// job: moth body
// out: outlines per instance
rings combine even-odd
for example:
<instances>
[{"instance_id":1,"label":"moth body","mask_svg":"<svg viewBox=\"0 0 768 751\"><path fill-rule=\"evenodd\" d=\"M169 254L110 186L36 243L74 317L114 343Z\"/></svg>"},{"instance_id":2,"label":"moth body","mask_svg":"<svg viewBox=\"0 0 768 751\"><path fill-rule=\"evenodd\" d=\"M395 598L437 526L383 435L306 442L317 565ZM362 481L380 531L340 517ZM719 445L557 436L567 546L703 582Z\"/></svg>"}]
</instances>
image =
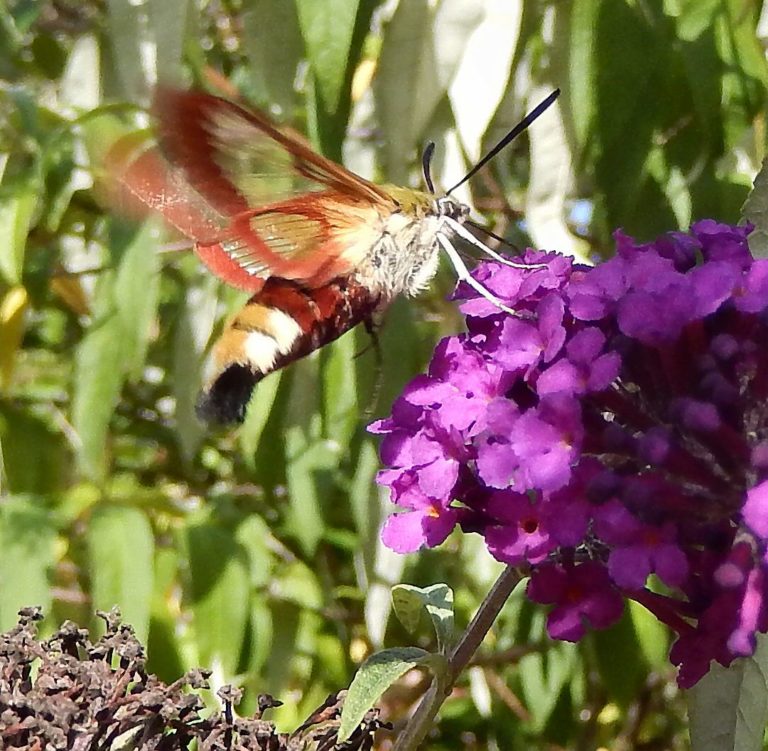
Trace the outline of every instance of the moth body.
<instances>
[{"instance_id":1,"label":"moth body","mask_svg":"<svg viewBox=\"0 0 768 751\"><path fill-rule=\"evenodd\" d=\"M227 323L212 350L213 373L200 399L199 412L203 418L225 423L242 421L254 386L262 377L330 342L361 322L369 322L399 295L414 296L423 290L437 271L440 251L445 252L461 278L506 312L512 312L473 279L450 241L455 235L499 258L463 227L470 209L456 200L392 185L378 186L314 152L300 135L276 126L268 117L212 95L159 88L154 105L159 143L136 156L135 138L118 142L107 159L122 195L161 213L170 224L194 241L196 252L213 273L228 284L252 293L249 301Z\"/></svg>"}]
</instances>

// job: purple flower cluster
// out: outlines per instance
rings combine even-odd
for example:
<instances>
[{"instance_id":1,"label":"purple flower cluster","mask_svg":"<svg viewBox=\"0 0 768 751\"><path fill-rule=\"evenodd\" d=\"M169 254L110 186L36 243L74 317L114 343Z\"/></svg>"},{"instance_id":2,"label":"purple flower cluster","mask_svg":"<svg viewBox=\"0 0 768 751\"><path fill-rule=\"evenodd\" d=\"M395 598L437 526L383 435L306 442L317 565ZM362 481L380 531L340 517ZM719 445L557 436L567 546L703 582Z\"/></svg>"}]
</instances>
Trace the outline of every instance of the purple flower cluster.
<instances>
[{"instance_id":1,"label":"purple flower cluster","mask_svg":"<svg viewBox=\"0 0 768 751\"><path fill-rule=\"evenodd\" d=\"M391 416L370 426L373 433L382 434L380 483L390 487L392 500L405 511L389 517L382 536L388 547L404 553L440 544L456 526L483 535L490 552L499 560L531 572L528 595L532 601L551 605L547 627L552 638L579 640L587 627L606 628L621 616L625 597L641 603L678 634L671 653L682 686L691 686L708 671L712 658L725 665L755 649L755 633L768 630L768 263L751 258L747 244L749 229L703 220L686 233L671 233L650 244L639 244L618 232L616 257L595 267L578 267L558 254L527 251L525 269L494 262L479 266L476 278L520 315L506 315L465 285L458 289L469 331L440 342L427 373L414 379L395 403Z\"/></svg>"}]
</instances>

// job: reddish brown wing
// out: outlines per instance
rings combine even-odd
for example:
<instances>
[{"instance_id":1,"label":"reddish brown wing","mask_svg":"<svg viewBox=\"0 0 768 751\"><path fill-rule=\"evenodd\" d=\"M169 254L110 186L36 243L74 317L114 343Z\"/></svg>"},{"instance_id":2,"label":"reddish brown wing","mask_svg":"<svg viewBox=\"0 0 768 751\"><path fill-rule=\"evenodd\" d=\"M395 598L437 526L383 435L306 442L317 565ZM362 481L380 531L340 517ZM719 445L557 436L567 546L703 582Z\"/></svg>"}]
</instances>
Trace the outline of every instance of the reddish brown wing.
<instances>
[{"instance_id":1,"label":"reddish brown wing","mask_svg":"<svg viewBox=\"0 0 768 751\"><path fill-rule=\"evenodd\" d=\"M391 197L380 188L313 152L301 137L279 129L264 115L246 110L229 101L201 93L159 89L154 107L161 150L150 149L132 161L129 147L120 142L108 159L123 189L162 214L175 227L195 241L198 254L214 273L230 284L255 293L270 276L284 277L314 288L353 270L368 253L383 219L396 208Z\"/></svg>"}]
</instances>

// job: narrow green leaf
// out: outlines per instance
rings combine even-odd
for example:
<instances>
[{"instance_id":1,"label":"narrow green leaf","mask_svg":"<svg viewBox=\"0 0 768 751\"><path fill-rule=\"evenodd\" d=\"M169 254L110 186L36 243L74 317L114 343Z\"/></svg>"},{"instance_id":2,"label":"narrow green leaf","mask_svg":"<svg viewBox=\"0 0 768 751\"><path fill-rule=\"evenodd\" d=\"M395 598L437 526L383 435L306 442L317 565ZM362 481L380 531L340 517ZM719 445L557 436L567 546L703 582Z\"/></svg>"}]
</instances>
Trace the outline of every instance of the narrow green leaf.
<instances>
[{"instance_id":1,"label":"narrow green leaf","mask_svg":"<svg viewBox=\"0 0 768 751\"><path fill-rule=\"evenodd\" d=\"M291 674L297 654L297 641L301 618L301 611L293 603L281 601L270 602L271 621L269 630L271 647L263 672L265 686L258 688L278 697L283 692Z\"/></svg>"},{"instance_id":2,"label":"narrow green leaf","mask_svg":"<svg viewBox=\"0 0 768 751\"><path fill-rule=\"evenodd\" d=\"M177 631L176 597L179 583L178 577L180 557L178 549L174 547L159 547L156 551L154 561L154 579L149 631L147 639L147 647L148 669L167 683L175 681L184 671L186 666L182 662L180 646Z\"/></svg>"},{"instance_id":3,"label":"narrow green leaf","mask_svg":"<svg viewBox=\"0 0 768 751\"><path fill-rule=\"evenodd\" d=\"M278 396L278 391L283 381L282 377L283 371L279 370L258 383L256 390L256 397L251 399L244 422L238 433L237 438L245 459L251 469L255 469L254 457L258 449L273 408Z\"/></svg>"},{"instance_id":4,"label":"narrow green leaf","mask_svg":"<svg viewBox=\"0 0 768 751\"><path fill-rule=\"evenodd\" d=\"M372 655L362 664L351 683L344 703L338 735L338 742L342 743L348 739L362 720L365 714L388 688L404 674L415 667L422 666L428 667L434 674L440 674L445 668L446 663L443 657L415 647L387 649Z\"/></svg>"},{"instance_id":5,"label":"narrow green leaf","mask_svg":"<svg viewBox=\"0 0 768 751\"><path fill-rule=\"evenodd\" d=\"M335 466L338 457L337 452L321 437L321 417L319 412L318 375L318 358L306 358L293 365L291 396L287 412L285 433L286 475L291 513L289 524L291 532L297 537L306 553L312 555L324 532L325 523L321 505L323 480L329 480L328 472Z\"/></svg>"},{"instance_id":6,"label":"narrow green leaf","mask_svg":"<svg viewBox=\"0 0 768 751\"><path fill-rule=\"evenodd\" d=\"M242 14L243 22L242 42L246 52L255 95L272 107L277 107L283 113L291 115L297 99L295 84L299 64L304 56L304 42L302 38L295 4L291 2L275 2L271 0L251 0Z\"/></svg>"},{"instance_id":7,"label":"narrow green leaf","mask_svg":"<svg viewBox=\"0 0 768 751\"><path fill-rule=\"evenodd\" d=\"M431 619L437 638L441 653L445 654L452 644L454 636L454 624L453 591L447 584L439 583L423 588L405 584L399 584L392 588L392 601L395 612L399 620L410 633L414 633L418 627L422 611L426 612Z\"/></svg>"},{"instance_id":8,"label":"narrow green leaf","mask_svg":"<svg viewBox=\"0 0 768 751\"><path fill-rule=\"evenodd\" d=\"M80 471L88 477L97 481L104 479L107 466L105 448L108 427L118 402L124 379L123 363L123 327L121 319L110 303L114 281L114 276L105 273L100 280L96 298L104 312L98 313L79 346L75 355L74 392L72 403L72 423L80 440L77 458Z\"/></svg>"},{"instance_id":9,"label":"narrow green leaf","mask_svg":"<svg viewBox=\"0 0 768 751\"><path fill-rule=\"evenodd\" d=\"M669 668L668 658L670 643L670 630L645 608L630 599L628 606L636 637L643 657L650 668L661 672Z\"/></svg>"},{"instance_id":10,"label":"narrow green leaf","mask_svg":"<svg viewBox=\"0 0 768 751\"><path fill-rule=\"evenodd\" d=\"M759 635L757 651L753 657L738 659L727 669L713 662L709 673L687 692L692 751L759 751L764 748L763 742L766 725L768 721L768 641L764 635Z\"/></svg>"},{"instance_id":11,"label":"narrow green leaf","mask_svg":"<svg viewBox=\"0 0 768 751\"><path fill-rule=\"evenodd\" d=\"M626 611L620 621L609 629L595 632L590 636L594 645L598 668L604 689L609 699L622 707L626 707L635 700L647 676L648 668L643 662L633 625L633 620Z\"/></svg>"},{"instance_id":12,"label":"narrow green leaf","mask_svg":"<svg viewBox=\"0 0 768 751\"><path fill-rule=\"evenodd\" d=\"M48 421L26 409L6 404L0 412L0 437L3 441L1 476L4 483L5 492L37 494L59 492L62 484L71 474L71 458L58 430L52 427Z\"/></svg>"},{"instance_id":13,"label":"narrow green leaf","mask_svg":"<svg viewBox=\"0 0 768 751\"><path fill-rule=\"evenodd\" d=\"M271 656L273 651L274 624L270 607L266 597L255 591L251 596L250 619L250 644L251 648L248 663L248 672L252 675L260 675ZM284 624L280 621L278 631L282 630Z\"/></svg>"},{"instance_id":14,"label":"narrow green leaf","mask_svg":"<svg viewBox=\"0 0 768 751\"><path fill-rule=\"evenodd\" d=\"M207 278L200 284L189 284L184 293L184 300L180 307L172 335L172 385L176 406L176 416L177 432L183 457L191 461L208 429L197 418L195 408L201 386L201 365L205 348L213 330L218 300L216 280L212 276Z\"/></svg>"},{"instance_id":15,"label":"narrow green leaf","mask_svg":"<svg viewBox=\"0 0 768 751\"><path fill-rule=\"evenodd\" d=\"M125 0L107 0L109 37L115 60L119 62L115 66L121 86L121 92L125 98L135 102L144 102L148 100L149 92L148 75L152 73L155 46L150 27L146 5L132 3Z\"/></svg>"},{"instance_id":16,"label":"narrow green leaf","mask_svg":"<svg viewBox=\"0 0 768 751\"><path fill-rule=\"evenodd\" d=\"M753 188L743 206L742 211L743 218L754 225L754 229L748 239L749 246L753 256L757 258L768 258L768 159L765 159L755 179Z\"/></svg>"},{"instance_id":17,"label":"narrow green leaf","mask_svg":"<svg viewBox=\"0 0 768 751\"><path fill-rule=\"evenodd\" d=\"M190 593L199 661L209 667L221 666L225 676L232 677L237 671L238 662L243 646L247 620L250 614L250 588L248 570L242 551L231 531L214 523L197 523L186 529L186 544L189 563Z\"/></svg>"},{"instance_id":18,"label":"narrow green leaf","mask_svg":"<svg viewBox=\"0 0 768 751\"><path fill-rule=\"evenodd\" d=\"M156 66L159 80L164 83L178 83L181 79L181 65L183 48L185 37L189 24L189 17L196 5L188 0L151 0L148 7L150 21L156 46Z\"/></svg>"},{"instance_id":19,"label":"narrow green leaf","mask_svg":"<svg viewBox=\"0 0 768 751\"><path fill-rule=\"evenodd\" d=\"M350 506L354 519L357 532L360 539L360 548L368 573L372 571L373 562L376 546L376 539L380 523L380 504L378 490L375 480L376 473L380 467L377 451L374 442L369 438L365 438L360 449L357 464L349 492Z\"/></svg>"},{"instance_id":20,"label":"narrow green leaf","mask_svg":"<svg viewBox=\"0 0 768 751\"><path fill-rule=\"evenodd\" d=\"M384 170L389 180L398 183L406 183L408 175L410 159L417 140L446 89L446 84L440 85L436 69L435 52L438 43L435 37L429 0L412 0L399 3L394 15L386 27L375 82L377 116L385 137Z\"/></svg>"},{"instance_id":21,"label":"narrow green leaf","mask_svg":"<svg viewBox=\"0 0 768 751\"><path fill-rule=\"evenodd\" d=\"M156 317L160 276L156 226L155 222L147 222L137 231L131 231L127 237L119 230L114 234L113 247L122 240L125 244L121 251L121 256L115 281L114 294L117 312L120 318L123 330L122 341L122 354L125 370L131 379L138 379L143 371L152 325Z\"/></svg>"},{"instance_id":22,"label":"narrow green leaf","mask_svg":"<svg viewBox=\"0 0 768 751\"><path fill-rule=\"evenodd\" d=\"M293 603L305 610L318 610L323 604L322 590L314 572L302 562L295 561L281 568L279 575L274 581L272 587L272 592L273 597Z\"/></svg>"},{"instance_id":23,"label":"narrow green leaf","mask_svg":"<svg viewBox=\"0 0 768 751\"><path fill-rule=\"evenodd\" d=\"M87 538L91 586L94 608L108 610L116 605L120 608L124 622L133 626L140 641L146 641L149 628L149 622L154 583L154 537L147 517L141 510L132 507L105 504L94 508L88 527Z\"/></svg>"},{"instance_id":24,"label":"narrow green leaf","mask_svg":"<svg viewBox=\"0 0 768 751\"><path fill-rule=\"evenodd\" d=\"M238 526L234 536L241 546L248 559L251 585L255 588L267 588L272 582L275 563L273 550L275 542L268 524L258 514L249 514Z\"/></svg>"},{"instance_id":25,"label":"narrow green leaf","mask_svg":"<svg viewBox=\"0 0 768 751\"><path fill-rule=\"evenodd\" d=\"M0 272L8 284L20 284L27 237L37 204L40 188L35 180L10 186L3 186L4 192L0 199Z\"/></svg>"},{"instance_id":26,"label":"narrow green leaf","mask_svg":"<svg viewBox=\"0 0 768 751\"><path fill-rule=\"evenodd\" d=\"M598 30L597 15L604 0L574 0L569 4L570 14L570 43L567 50L569 62L567 74L569 82L568 90L565 94L570 108L576 138L580 148L585 147L592 126L595 102L594 59L595 37Z\"/></svg>"},{"instance_id":27,"label":"narrow green leaf","mask_svg":"<svg viewBox=\"0 0 768 751\"><path fill-rule=\"evenodd\" d=\"M338 105L347 70L347 66L359 4L359 0L296 0L299 21L310 65L315 75L327 111L333 111Z\"/></svg>"},{"instance_id":28,"label":"narrow green leaf","mask_svg":"<svg viewBox=\"0 0 768 751\"><path fill-rule=\"evenodd\" d=\"M533 732L540 732L547 724L561 699L563 692L568 690L568 684L578 664L578 651L576 645L562 642L553 642L545 652L526 655L521 660L519 666L521 685L526 705L531 711L531 727ZM547 639L545 627L546 616L543 612L537 611L533 615L531 628L528 634L523 636L524 641L534 643Z\"/></svg>"},{"instance_id":29,"label":"narrow green leaf","mask_svg":"<svg viewBox=\"0 0 768 751\"><path fill-rule=\"evenodd\" d=\"M350 332L326 348L322 355L323 364L322 369L324 432L325 437L335 442L340 451L348 453L350 441L359 424L361 416L358 401L358 388L354 364L356 341L356 336Z\"/></svg>"},{"instance_id":30,"label":"narrow green leaf","mask_svg":"<svg viewBox=\"0 0 768 751\"><path fill-rule=\"evenodd\" d=\"M45 614L49 614L51 609L50 572L55 562L54 552L55 530L49 513L40 497L28 496L5 497L0 505L0 631L8 630L17 623L17 611L23 607L39 605Z\"/></svg>"}]
</instances>

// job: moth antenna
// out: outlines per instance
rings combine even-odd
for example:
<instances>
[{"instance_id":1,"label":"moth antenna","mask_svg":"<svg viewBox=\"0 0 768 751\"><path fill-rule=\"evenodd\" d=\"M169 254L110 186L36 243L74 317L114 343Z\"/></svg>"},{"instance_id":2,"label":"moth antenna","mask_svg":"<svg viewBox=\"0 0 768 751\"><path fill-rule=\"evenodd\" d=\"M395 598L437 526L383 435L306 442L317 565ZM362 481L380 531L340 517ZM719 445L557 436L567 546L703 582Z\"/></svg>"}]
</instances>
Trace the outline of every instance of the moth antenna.
<instances>
[{"instance_id":1,"label":"moth antenna","mask_svg":"<svg viewBox=\"0 0 768 751\"><path fill-rule=\"evenodd\" d=\"M446 192L446 196L450 194L457 188L463 184L473 176L488 162L493 158L521 133L525 130L545 111L551 106L560 94L560 89L558 88L551 93L530 112L501 139L462 179Z\"/></svg>"},{"instance_id":2,"label":"moth antenna","mask_svg":"<svg viewBox=\"0 0 768 751\"><path fill-rule=\"evenodd\" d=\"M425 147L422 156L422 166L424 179L428 189L431 194L435 193L434 185L431 176L431 163L435 149L435 142L429 141Z\"/></svg>"}]
</instances>

